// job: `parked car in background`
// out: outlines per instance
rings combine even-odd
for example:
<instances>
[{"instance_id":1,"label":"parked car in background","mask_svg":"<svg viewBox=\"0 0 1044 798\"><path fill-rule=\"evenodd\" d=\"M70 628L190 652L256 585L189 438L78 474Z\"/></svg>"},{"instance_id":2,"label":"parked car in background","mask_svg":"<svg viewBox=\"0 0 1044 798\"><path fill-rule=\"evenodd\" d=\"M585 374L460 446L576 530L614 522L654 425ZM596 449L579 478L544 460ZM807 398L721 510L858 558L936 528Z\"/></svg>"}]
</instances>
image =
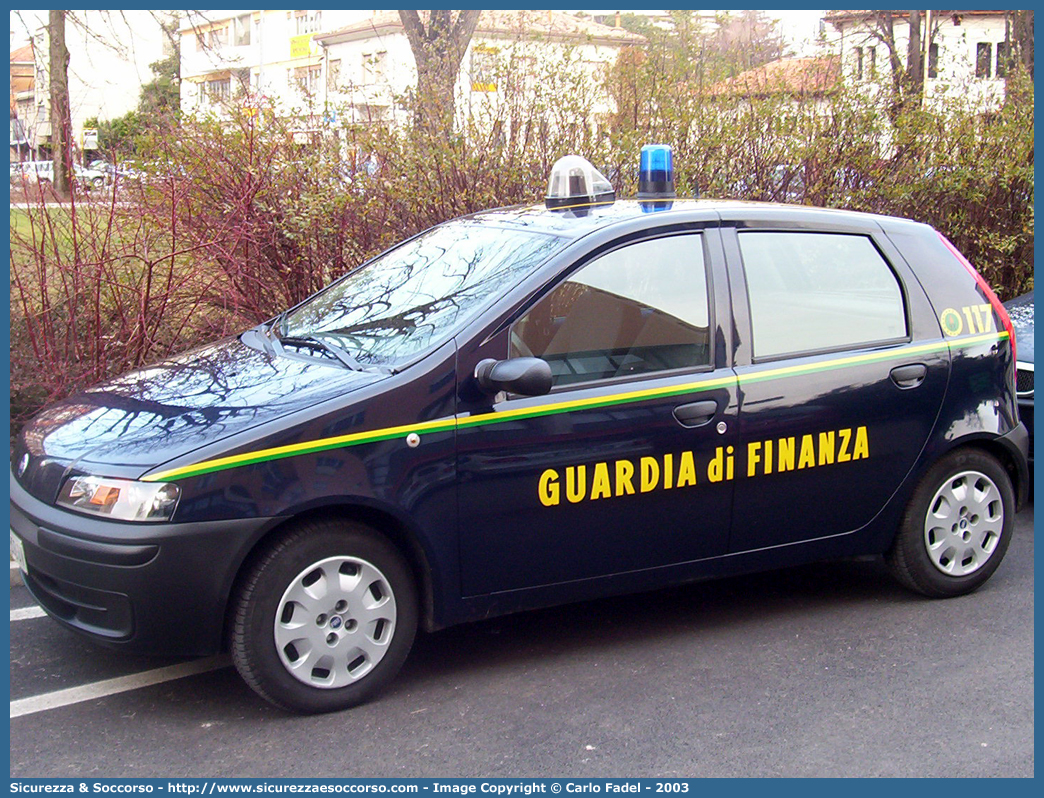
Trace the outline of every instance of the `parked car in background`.
<instances>
[{"instance_id":1,"label":"parked car in background","mask_svg":"<svg viewBox=\"0 0 1044 798\"><path fill-rule=\"evenodd\" d=\"M90 189L95 189L104 187L108 181L105 173L95 169L74 164L73 168L75 180L81 185Z\"/></svg>"},{"instance_id":2,"label":"parked car in background","mask_svg":"<svg viewBox=\"0 0 1044 798\"><path fill-rule=\"evenodd\" d=\"M46 171L53 168L52 161L34 160L30 160L12 163L10 168L11 174L11 182L15 183L28 181L37 182L49 180L49 178L42 177Z\"/></svg>"},{"instance_id":3,"label":"parked car in background","mask_svg":"<svg viewBox=\"0 0 1044 798\"><path fill-rule=\"evenodd\" d=\"M54 183L53 160L37 160L20 162L11 166L11 182L19 180L47 184ZM74 179L85 189L95 189L104 187L108 181L104 172L94 169L73 164Z\"/></svg>"},{"instance_id":4,"label":"parked car in background","mask_svg":"<svg viewBox=\"0 0 1044 798\"><path fill-rule=\"evenodd\" d=\"M131 180L136 181L141 179L143 173L138 170L128 166L120 164L114 164L102 159L90 162L89 168L97 171L103 174L107 184L130 181Z\"/></svg>"},{"instance_id":5,"label":"parked car in background","mask_svg":"<svg viewBox=\"0 0 1044 798\"><path fill-rule=\"evenodd\" d=\"M1020 416L1030 434L1029 461L1033 463L1033 423L1034 401L1034 291L1030 292L1005 303L1006 307L1016 332L1017 349L1016 377L1017 383L1017 398Z\"/></svg>"}]
</instances>

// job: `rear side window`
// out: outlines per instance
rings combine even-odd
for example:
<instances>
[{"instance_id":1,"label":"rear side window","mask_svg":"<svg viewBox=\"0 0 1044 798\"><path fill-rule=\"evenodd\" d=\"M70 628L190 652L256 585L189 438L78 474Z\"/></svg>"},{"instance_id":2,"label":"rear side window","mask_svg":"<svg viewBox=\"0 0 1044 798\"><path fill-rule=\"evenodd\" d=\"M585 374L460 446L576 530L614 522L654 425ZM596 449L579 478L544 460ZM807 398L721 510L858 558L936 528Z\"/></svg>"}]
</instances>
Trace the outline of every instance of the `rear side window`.
<instances>
[{"instance_id":1,"label":"rear side window","mask_svg":"<svg viewBox=\"0 0 1044 798\"><path fill-rule=\"evenodd\" d=\"M907 330L903 296L896 276L868 237L856 235L794 232L741 232L738 236L746 275L753 333L753 351L756 358L845 348L906 338Z\"/></svg>"},{"instance_id":2,"label":"rear side window","mask_svg":"<svg viewBox=\"0 0 1044 798\"><path fill-rule=\"evenodd\" d=\"M511 333L511 356L536 356L549 361L556 385L685 368L706 366L710 363L707 280L700 234L686 234L640 242L616 249L586 264L544 297L514 324Z\"/></svg>"}]
</instances>

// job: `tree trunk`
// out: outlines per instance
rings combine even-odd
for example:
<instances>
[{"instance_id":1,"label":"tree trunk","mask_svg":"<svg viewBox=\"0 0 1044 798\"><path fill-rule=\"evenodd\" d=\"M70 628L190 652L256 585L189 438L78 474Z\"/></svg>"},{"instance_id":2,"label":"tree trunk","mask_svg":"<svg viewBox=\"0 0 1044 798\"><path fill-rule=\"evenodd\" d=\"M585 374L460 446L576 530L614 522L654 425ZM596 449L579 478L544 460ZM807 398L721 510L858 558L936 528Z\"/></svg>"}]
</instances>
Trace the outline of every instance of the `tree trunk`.
<instances>
[{"instance_id":1,"label":"tree trunk","mask_svg":"<svg viewBox=\"0 0 1044 798\"><path fill-rule=\"evenodd\" d=\"M874 13L876 36L884 45L887 52L891 90L891 95L888 105L888 115L893 124L900 115L902 107L903 83L904 70L896 45L894 31L894 19L890 11L880 11Z\"/></svg>"},{"instance_id":2,"label":"tree trunk","mask_svg":"<svg viewBox=\"0 0 1044 798\"><path fill-rule=\"evenodd\" d=\"M51 144L53 163L53 183L55 192L61 197L67 198L71 192L72 157L71 146L71 111L68 81L68 70L70 59L65 37L65 24L66 10L49 10L49 86L51 98Z\"/></svg>"},{"instance_id":3,"label":"tree trunk","mask_svg":"<svg viewBox=\"0 0 1044 798\"><path fill-rule=\"evenodd\" d=\"M891 74L891 98L888 105L888 114L893 124L904 112L921 107L924 91L925 61L922 50L922 29L923 11L907 11L908 37L906 56L904 60L896 42L895 33L896 18L891 11L872 12L875 25L875 37L884 44L887 52Z\"/></svg>"},{"instance_id":4,"label":"tree trunk","mask_svg":"<svg viewBox=\"0 0 1044 798\"><path fill-rule=\"evenodd\" d=\"M924 74L922 56L922 37L921 32L922 12L918 10L908 11L908 25L907 68L906 72L904 106L908 110L920 106L923 95L924 85Z\"/></svg>"},{"instance_id":5,"label":"tree trunk","mask_svg":"<svg viewBox=\"0 0 1044 798\"><path fill-rule=\"evenodd\" d=\"M1026 71L1030 79L1034 79L1034 10L1016 10L1007 12L1010 31L1009 41L1011 48L1009 55L1012 62L1020 64Z\"/></svg>"},{"instance_id":6,"label":"tree trunk","mask_svg":"<svg viewBox=\"0 0 1044 798\"><path fill-rule=\"evenodd\" d=\"M476 10L453 11L445 10L429 10L427 28L416 10L400 10L399 14L413 53L418 74L415 124L429 132L448 136L452 131L455 105L454 88L462 59L476 27L480 12Z\"/></svg>"}]
</instances>

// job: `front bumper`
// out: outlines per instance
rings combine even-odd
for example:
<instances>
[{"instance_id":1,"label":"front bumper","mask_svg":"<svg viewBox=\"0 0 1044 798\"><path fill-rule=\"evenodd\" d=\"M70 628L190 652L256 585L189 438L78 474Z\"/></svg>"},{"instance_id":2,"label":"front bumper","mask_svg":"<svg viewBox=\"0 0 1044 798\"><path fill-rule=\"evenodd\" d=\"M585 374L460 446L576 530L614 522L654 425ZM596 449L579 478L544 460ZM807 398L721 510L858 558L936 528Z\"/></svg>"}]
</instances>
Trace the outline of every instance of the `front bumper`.
<instances>
[{"instance_id":1,"label":"front bumper","mask_svg":"<svg viewBox=\"0 0 1044 798\"><path fill-rule=\"evenodd\" d=\"M135 653L196 656L210 655L221 649L225 611L235 575L249 551L265 532L283 519L255 518L188 524L134 524L87 517L41 502L24 489L11 474L11 530L22 542L28 571L23 574L24 583L45 611L60 623L100 643Z\"/></svg>"}]
</instances>

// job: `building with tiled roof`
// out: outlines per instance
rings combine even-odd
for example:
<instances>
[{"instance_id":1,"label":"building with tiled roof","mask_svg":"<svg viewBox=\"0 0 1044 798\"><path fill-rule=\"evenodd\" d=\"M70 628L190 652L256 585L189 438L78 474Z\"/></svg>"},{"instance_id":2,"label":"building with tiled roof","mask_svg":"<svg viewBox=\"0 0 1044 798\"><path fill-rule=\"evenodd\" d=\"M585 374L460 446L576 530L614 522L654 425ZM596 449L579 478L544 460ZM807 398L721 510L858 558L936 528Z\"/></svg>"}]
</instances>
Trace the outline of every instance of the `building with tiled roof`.
<instances>
[{"instance_id":1,"label":"building with tiled roof","mask_svg":"<svg viewBox=\"0 0 1044 798\"><path fill-rule=\"evenodd\" d=\"M816 58L792 58L776 60L745 72L711 86L708 92L713 95L755 97L779 95L798 96L824 96L836 90L840 73L840 60L834 56Z\"/></svg>"},{"instance_id":2,"label":"building with tiled roof","mask_svg":"<svg viewBox=\"0 0 1044 798\"><path fill-rule=\"evenodd\" d=\"M35 121L36 111L35 104L31 103L35 78L35 63L32 45L27 45L10 52L10 160L19 160L29 155L31 148L28 136L29 116Z\"/></svg>"}]
</instances>

